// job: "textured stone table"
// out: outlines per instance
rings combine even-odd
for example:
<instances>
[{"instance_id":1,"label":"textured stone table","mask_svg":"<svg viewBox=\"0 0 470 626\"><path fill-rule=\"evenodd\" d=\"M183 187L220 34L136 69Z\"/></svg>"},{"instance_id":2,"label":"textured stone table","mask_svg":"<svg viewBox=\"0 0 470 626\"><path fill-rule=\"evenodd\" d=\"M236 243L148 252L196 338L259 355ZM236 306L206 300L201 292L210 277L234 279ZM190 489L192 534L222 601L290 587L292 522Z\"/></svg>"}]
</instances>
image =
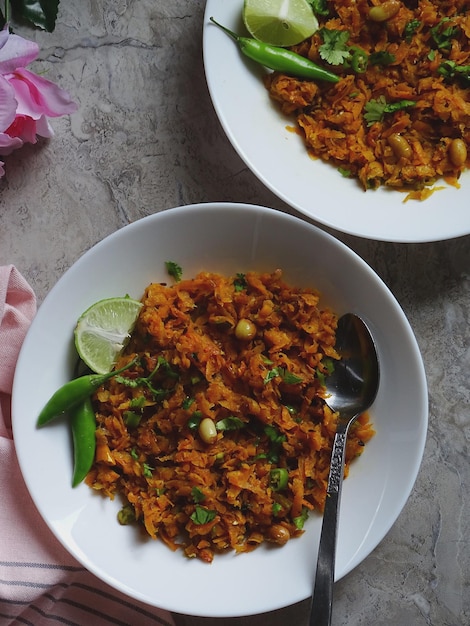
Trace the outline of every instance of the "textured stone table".
<instances>
[{"instance_id":1,"label":"textured stone table","mask_svg":"<svg viewBox=\"0 0 470 626\"><path fill-rule=\"evenodd\" d=\"M7 175L0 183L0 264L14 263L34 287L40 302L67 268L99 239L143 216L177 205L216 200L251 202L285 210L289 209L265 189L237 156L220 127L207 92L202 61L201 39L204 4L203 0L62 0L56 31L50 34L18 27L17 32L41 44L40 60L32 67L68 90L80 106L78 114L51 121L56 133L54 139L21 149L6 159ZM336 585L333 626L461 626L470 623L470 496L470 237L430 244L409 245L375 242L334 233L363 257L391 288L407 315L422 351L430 389L430 424L424 459L415 487L399 519L384 540L364 562ZM268 615L220 620L175 616L179 625L301 626L307 623L307 605L303 603ZM222 594L216 588L207 594Z\"/></svg>"}]
</instances>

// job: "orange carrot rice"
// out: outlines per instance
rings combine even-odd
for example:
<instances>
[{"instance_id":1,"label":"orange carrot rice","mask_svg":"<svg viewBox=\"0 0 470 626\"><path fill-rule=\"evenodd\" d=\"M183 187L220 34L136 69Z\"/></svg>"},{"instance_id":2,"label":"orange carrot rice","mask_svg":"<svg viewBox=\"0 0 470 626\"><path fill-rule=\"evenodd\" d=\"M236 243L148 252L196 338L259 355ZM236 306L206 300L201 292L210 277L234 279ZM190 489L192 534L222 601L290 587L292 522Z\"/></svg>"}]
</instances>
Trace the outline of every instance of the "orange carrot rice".
<instances>
[{"instance_id":1,"label":"orange carrot rice","mask_svg":"<svg viewBox=\"0 0 470 626\"><path fill-rule=\"evenodd\" d=\"M317 0L326 13L319 16L320 28L312 37L295 47L295 51L337 73L341 78L337 84L304 81L276 72L267 76L264 82L272 98L279 102L283 113L293 115L310 154L332 164L346 177L357 178L364 190L384 185L392 189L418 191L413 197L424 199L429 195L425 188L441 178L457 186L460 175L470 164L468 149L470 142L470 2L466 0L415 0L408 2L397 0Z\"/></svg>"},{"instance_id":2,"label":"orange carrot rice","mask_svg":"<svg viewBox=\"0 0 470 626\"><path fill-rule=\"evenodd\" d=\"M301 534L308 513L323 511L336 416L326 405L324 381L338 357L334 347L337 319L333 312L319 306L319 294L311 289L291 287L284 282L280 269L270 273L250 272L229 277L204 272L173 284L149 284L143 297L143 306L133 335L117 368L138 357L135 365L100 388L93 399L97 417L97 448L95 462L85 482L112 499L118 495L124 502L118 518L123 523L137 522L151 538L160 538L173 550L182 549L185 555L211 562L216 554L231 550L238 553L250 551L266 541L280 545ZM374 432L366 414L352 426L347 444L346 475L352 460L359 455Z\"/></svg>"}]
</instances>

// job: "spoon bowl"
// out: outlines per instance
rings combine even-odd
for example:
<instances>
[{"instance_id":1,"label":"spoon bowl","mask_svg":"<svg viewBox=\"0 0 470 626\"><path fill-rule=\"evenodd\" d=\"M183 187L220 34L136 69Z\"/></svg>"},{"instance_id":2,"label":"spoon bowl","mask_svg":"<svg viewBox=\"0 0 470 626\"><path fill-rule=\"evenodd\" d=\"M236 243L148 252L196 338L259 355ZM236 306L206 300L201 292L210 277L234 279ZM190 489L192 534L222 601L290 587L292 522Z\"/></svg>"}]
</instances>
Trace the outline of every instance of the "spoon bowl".
<instances>
[{"instance_id":1,"label":"spoon bowl","mask_svg":"<svg viewBox=\"0 0 470 626\"><path fill-rule=\"evenodd\" d=\"M379 365L376 347L370 332L363 320L356 315L349 313L341 317L338 322L335 347L341 358L335 365L334 371L326 378L326 402L333 411L338 413L338 421L332 451L325 506L319 548L310 619L310 626L328 626L331 622L337 526L344 469L345 451L348 431L352 423L373 404L379 385Z\"/></svg>"}]
</instances>

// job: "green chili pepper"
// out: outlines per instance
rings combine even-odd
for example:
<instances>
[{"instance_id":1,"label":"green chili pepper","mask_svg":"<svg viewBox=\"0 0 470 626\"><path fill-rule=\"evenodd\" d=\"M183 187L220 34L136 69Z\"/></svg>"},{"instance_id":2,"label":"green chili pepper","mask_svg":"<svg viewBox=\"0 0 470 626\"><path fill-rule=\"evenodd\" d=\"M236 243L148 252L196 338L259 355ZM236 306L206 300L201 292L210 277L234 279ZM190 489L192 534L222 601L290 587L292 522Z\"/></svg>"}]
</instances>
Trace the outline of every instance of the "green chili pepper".
<instances>
[{"instance_id":1,"label":"green chili pepper","mask_svg":"<svg viewBox=\"0 0 470 626\"><path fill-rule=\"evenodd\" d=\"M71 410L70 417L74 454L74 468L72 482L72 486L74 487L81 483L89 471L93 463L95 455L96 443L95 433L96 427L96 419L90 396L81 403Z\"/></svg>"},{"instance_id":2,"label":"green chili pepper","mask_svg":"<svg viewBox=\"0 0 470 626\"><path fill-rule=\"evenodd\" d=\"M270 69L280 71L301 78L316 80L323 80L335 83L339 81L339 77L335 74L317 65L308 59L290 50L270 45L252 38L243 37L239 35L218 23L213 17L209 19L223 30L237 42L242 53L258 63Z\"/></svg>"},{"instance_id":3,"label":"green chili pepper","mask_svg":"<svg viewBox=\"0 0 470 626\"><path fill-rule=\"evenodd\" d=\"M103 375L94 374L82 376L66 383L53 394L40 413L37 422L37 426L42 426L59 416L81 404L85 400L91 396L96 389L109 379L134 365L137 359L135 359L119 370L113 371Z\"/></svg>"},{"instance_id":4,"label":"green chili pepper","mask_svg":"<svg viewBox=\"0 0 470 626\"><path fill-rule=\"evenodd\" d=\"M357 73L364 73L367 69L369 58L365 51L358 47L352 47L350 50L352 54L351 63L352 69Z\"/></svg>"},{"instance_id":5,"label":"green chili pepper","mask_svg":"<svg viewBox=\"0 0 470 626\"><path fill-rule=\"evenodd\" d=\"M269 477L269 481L271 488L275 491L280 491L286 488L288 484L288 473L287 469L283 468L276 468L272 470L271 469Z\"/></svg>"}]
</instances>

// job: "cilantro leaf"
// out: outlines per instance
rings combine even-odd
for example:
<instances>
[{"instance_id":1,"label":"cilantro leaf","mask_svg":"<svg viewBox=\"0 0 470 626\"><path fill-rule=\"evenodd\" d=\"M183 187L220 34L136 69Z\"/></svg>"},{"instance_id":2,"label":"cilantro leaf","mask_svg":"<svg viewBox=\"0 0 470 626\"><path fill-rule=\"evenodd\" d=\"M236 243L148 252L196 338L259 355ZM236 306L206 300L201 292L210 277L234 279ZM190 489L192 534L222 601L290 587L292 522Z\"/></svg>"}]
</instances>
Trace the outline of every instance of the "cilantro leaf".
<instances>
[{"instance_id":1,"label":"cilantro leaf","mask_svg":"<svg viewBox=\"0 0 470 626\"><path fill-rule=\"evenodd\" d=\"M449 50L452 44L452 40L458 36L459 30L458 26L452 25L445 26L451 19L447 17L442 19L439 23L430 30L431 35L438 49Z\"/></svg>"},{"instance_id":2,"label":"cilantro leaf","mask_svg":"<svg viewBox=\"0 0 470 626\"><path fill-rule=\"evenodd\" d=\"M327 0L308 0L312 7L314 13L319 16L327 16L329 15L329 11L328 7Z\"/></svg>"},{"instance_id":3,"label":"cilantro leaf","mask_svg":"<svg viewBox=\"0 0 470 626\"><path fill-rule=\"evenodd\" d=\"M230 416L216 422L215 426L218 431L238 430L244 427L245 423L239 418L234 416Z\"/></svg>"},{"instance_id":4,"label":"cilantro leaf","mask_svg":"<svg viewBox=\"0 0 470 626\"><path fill-rule=\"evenodd\" d=\"M266 384L270 381L279 376L285 384L296 384L301 383L303 379L295 374L289 372L286 368L280 367L274 367L267 373L264 379L264 384Z\"/></svg>"},{"instance_id":5,"label":"cilantro leaf","mask_svg":"<svg viewBox=\"0 0 470 626\"><path fill-rule=\"evenodd\" d=\"M247 284L246 277L244 273L237 273L235 278L233 282L235 292L240 292L247 288Z\"/></svg>"},{"instance_id":6,"label":"cilantro leaf","mask_svg":"<svg viewBox=\"0 0 470 626\"><path fill-rule=\"evenodd\" d=\"M302 510L300 515L294 518L293 517L293 522L296 527L298 530L302 530L304 526L305 522L308 518L308 510L306 507L302 507Z\"/></svg>"},{"instance_id":7,"label":"cilantro leaf","mask_svg":"<svg viewBox=\"0 0 470 626\"><path fill-rule=\"evenodd\" d=\"M155 468L146 463L143 463L143 473L145 477L150 478L153 476L152 472Z\"/></svg>"},{"instance_id":8,"label":"cilantro leaf","mask_svg":"<svg viewBox=\"0 0 470 626\"><path fill-rule=\"evenodd\" d=\"M197 486L193 486L191 490L191 495L194 502L195 504L200 503L204 501L205 499L205 495Z\"/></svg>"},{"instance_id":9,"label":"cilantro leaf","mask_svg":"<svg viewBox=\"0 0 470 626\"><path fill-rule=\"evenodd\" d=\"M369 58L369 62L373 65L379 65L384 66L389 65L396 60L396 56L384 50L376 52L370 54Z\"/></svg>"},{"instance_id":10,"label":"cilantro leaf","mask_svg":"<svg viewBox=\"0 0 470 626\"><path fill-rule=\"evenodd\" d=\"M176 282L180 281L182 277L182 268L176 263L172 261L166 261L165 264L167 272Z\"/></svg>"},{"instance_id":11,"label":"cilantro leaf","mask_svg":"<svg viewBox=\"0 0 470 626\"><path fill-rule=\"evenodd\" d=\"M391 103L387 103L383 95L376 99L372 99L366 103L364 117L368 124L366 125L370 126L376 122L382 121L385 115L385 114L392 113L396 111L415 106L416 102L409 100L403 100Z\"/></svg>"},{"instance_id":12,"label":"cilantro leaf","mask_svg":"<svg viewBox=\"0 0 470 626\"><path fill-rule=\"evenodd\" d=\"M207 509L196 504L195 510L190 517L194 524L199 525L203 525L213 521L217 514L217 511Z\"/></svg>"},{"instance_id":13,"label":"cilantro leaf","mask_svg":"<svg viewBox=\"0 0 470 626\"><path fill-rule=\"evenodd\" d=\"M464 86L470 86L470 65L459 65L454 62L456 61L447 60L440 64L437 70L437 72L447 80L451 80L456 79L460 80Z\"/></svg>"},{"instance_id":14,"label":"cilantro leaf","mask_svg":"<svg viewBox=\"0 0 470 626\"><path fill-rule=\"evenodd\" d=\"M416 19L411 19L406 25L404 29L403 34L404 38L407 43L410 43L411 39L418 29L421 23L420 20Z\"/></svg>"},{"instance_id":15,"label":"cilantro leaf","mask_svg":"<svg viewBox=\"0 0 470 626\"><path fill-rule=\"evenodd\" d=\"M332 65L342 65L351 55L349 46L346 45L349 38L349 31L335 30L334 29L320 28L319 33L323 41L319 48L320 57L328 63Z\"/></svg>"}]
</instances>

